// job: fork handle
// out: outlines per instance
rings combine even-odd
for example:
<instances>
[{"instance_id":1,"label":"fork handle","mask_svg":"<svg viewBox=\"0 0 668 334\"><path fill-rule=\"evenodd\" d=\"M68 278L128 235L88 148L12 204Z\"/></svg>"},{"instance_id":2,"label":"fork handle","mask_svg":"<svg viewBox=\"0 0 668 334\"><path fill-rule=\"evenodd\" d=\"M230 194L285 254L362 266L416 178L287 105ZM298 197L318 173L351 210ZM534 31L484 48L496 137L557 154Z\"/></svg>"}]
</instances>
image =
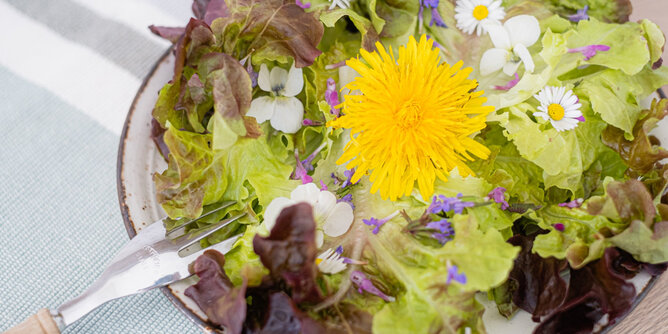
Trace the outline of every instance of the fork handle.
<instances>
[{"instance_id":1,"label":"fork handle","mask_svg":"<svg viewBox=\"0 0 668 334\"><path fill-rule=\"evenodd\" d=\"M57 325L48 309L40 309L38 312L27 319L23 322L4 332L3 334L60 334L60 331Z\"/></svg>"}]
</instances>

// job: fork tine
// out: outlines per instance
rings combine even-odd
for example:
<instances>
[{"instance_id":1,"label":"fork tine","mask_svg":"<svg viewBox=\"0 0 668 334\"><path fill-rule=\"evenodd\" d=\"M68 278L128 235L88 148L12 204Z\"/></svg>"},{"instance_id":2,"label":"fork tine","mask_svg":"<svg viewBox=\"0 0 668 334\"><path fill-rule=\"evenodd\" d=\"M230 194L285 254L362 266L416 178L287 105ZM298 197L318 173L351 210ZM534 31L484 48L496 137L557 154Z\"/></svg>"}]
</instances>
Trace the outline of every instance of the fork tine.
<instances>
[{"instance_id":1,"label":"fork tine","mask_svg":"<svg viewBox=\"0 0 668 334\"><path fill-rule=\"evenodd\" d=\"M185 262L190 263L194 262L198 257L202 255L205 251L213 249L225 254L231 250L233 246L236 242L243 234L238 234L231 237L220 242L197 251L184 257L183 258Z\"/></svg>"},{"instance_id":2,"label":"fork tine","mask_svg":"<svg viewBox=\"0 0 668 334\"><path fill-rule=\"evenodd\" d=\"M207 237L235 221L246 215L246 212L242 213L222 221L218 224L209 229L204 232L193 232L178 238L183 240L181 246L178 251L179 252L192 245Z\"/></svg>"},{"instance_id":3,"label":"fork tine","mask_svg":"<svg viewBox=\"0 0 668 334\"><path fill-rule=\"evenodd\" d=\"M221 206L201 215L200 217L190 220L178 227L166 233L166 236L169 238L176 239L183 235L187 226L201 219L211 215L224 209L236 203L236 201L226 201ZM179 236L172 236L177 235Z\"/></svg>"}]
</instances>

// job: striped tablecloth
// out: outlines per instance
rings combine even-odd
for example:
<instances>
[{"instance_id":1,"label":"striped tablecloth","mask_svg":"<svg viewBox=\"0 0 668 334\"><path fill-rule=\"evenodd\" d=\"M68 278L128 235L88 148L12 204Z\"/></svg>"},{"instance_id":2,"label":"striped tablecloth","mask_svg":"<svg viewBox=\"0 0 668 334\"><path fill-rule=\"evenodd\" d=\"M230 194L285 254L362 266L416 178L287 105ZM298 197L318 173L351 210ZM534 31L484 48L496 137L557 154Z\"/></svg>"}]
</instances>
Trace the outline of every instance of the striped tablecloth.
<instances>
[{"instance_id":1,"label":"striped tablecloth","mask_svg":"<svg viewBox=\"0 0 668 334\"><path fill-rule=\"evenodd\" d=\"M183 26L189 19L191 0L0 0L0 331L4 331L43 307L55 307L80 293L96 278L113 255L128 240L119 209L116 192L116 159L119 137L128 108L143 78L170 45L151 34L147 28L149 24ZM198 329L188 320L158 291L148 293L110 302L68 328L64 333L199 333Z\"/></svg>"}]
</instances>

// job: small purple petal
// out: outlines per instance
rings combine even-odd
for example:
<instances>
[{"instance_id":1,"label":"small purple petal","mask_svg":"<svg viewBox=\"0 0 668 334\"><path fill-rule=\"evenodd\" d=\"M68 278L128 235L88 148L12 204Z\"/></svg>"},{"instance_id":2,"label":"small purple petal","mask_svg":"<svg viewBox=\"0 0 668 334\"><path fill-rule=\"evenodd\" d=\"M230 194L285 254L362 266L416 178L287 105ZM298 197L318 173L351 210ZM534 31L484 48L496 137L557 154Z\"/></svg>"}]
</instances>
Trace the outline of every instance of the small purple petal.
<instances>
[{"instance_id":1,"label":"small purple petal","mask_svg":"<svg viewBox=\"0 0 668 334\"><path fill-rule=\"evenodd\" d=\"M487 196L495 202L501 204L501 208L502 210L506 210L509 206L508 202L505 199L505 195L506 189L503 187L495 187Z\"/></svg>"},{"instance_id":2,"label":"small purple petal","mask_svg":"<svg viewBox=\"0 0 668 334\"><path fill-rule=\"evenodd\" d=\"M398 210L390 215L380 220L374 217L372 217L369 219L363 219L363 223L370 226L375 226L375 227L372 231L373 234L377 234L379 232L379 228L400 213L399 212Z\"/></svg>"},{"instance_id":3,"label":"small purple petal","mask_svg":"<svg viewBox=\"0 0 668 334\"><path fill-rule=\"evenodd\" d=\"M337 203L342 202L348 203L353 209L354 211L355 207L352 201L353 200L352 195L350 193L346 195L337 200Z\"/></svg>"},{"instance_id":4,"label":"small purple petal","mask_svg":"<svg viewBox=\"0 0 668 334\"><path fill-rule=\"evenodd\" d=\"M323 191L327 191L328 189L327 185L321 180L320 181L320 190Z\"/></svg>"},{"instance_id":5,"label":"small purple petal","mask_svg":"<svg viewBox=\"0 0 668 334\"><path fill-rule=\"evenodd\" d=\"M584 200L582 198L578 198L578 199L571 200L573 201L558 204L559 207L575 208L579 208L582 204Z\"/></svg>"},{"instance_id":6,"label":"small purple petal","mask_svg":"<svg viewBox=\"0 0 668 334\"><path fill-rule=\"evenodd\" d=\"M297 0L295 1L298 6L303 9L307 9L311 7L311 4L309 3L303 3L299 0Z\"/></svg>"},{"instance_id":7,"label":"small purple petal","mask_svg":"<svg viewBox=\"0 0 668 334\"><path fill-rule=\"evenodd\" d=\"M391 302L395 300L393 297L388 296L374 286L372 282L368 279L366 275L360 271L356 270L350 273L350 277L351 281L358 287L358 292L362 293L365 291L372 294L377 296L388 302Z\"/></svg>"},{"instance_id":8,"label":"small purple petal","mask_svg":"<svg viewBox=\"0 0 668 334\"><path fill-rule=\"evenodd\" d=\"M552 226L556 229L555 230L562 232L565 230L565 227L563 223L557 223Z\"/></svg>"},{"instance_id":9,"label":"small purple petal","mask_svg":"<svg viewBox=\"0 0 668 334\"><path fill-rule=\"evenodd\" d=\"M448 274L446 284L450 284L453 281L459 282L461 284L466 284L467 280L467 279L464 273L458 273L458 268L456 265L452 265L448 267Z\"/></svg>"},{"instance_id":10,"label":"small purple petal","mask_svg":"<svg viewBox=\"0 0 668 334\"><path fill-rule=\"evenodd\" d=\"M336 90L336 84L333 78L329 78L327 81L327 87L325 93L325 98L326 102L330 105L330 113L336 116L339 116L339 111L337 107L340 103L338 93Z\"/></svg>"},{"instance_id":11,"label":"small purple petal","mask_svg":"<svg viewBox=\"0 0 668 334\"><path fill-rule=\"evenodd\" d=\"M311 176L309 176L307 170L299 159L297 152L295 152L296 166L295 170L292 175L291 179L298 179L302 181L302 184L305 184L313 182L313 180Z\"/></svg>"},{"instance_id":12,"label":"small purple petal","mask_svg":"<svg viewBox=\"0 0 668 334\"><path fill-rule=\"evenodd\" d=\"M597 52L605 51L609 51L610 47L606 45L596 44L592 45L589 45L568 50L568 53L582 53L584 57L584 60L587 61L596 55Z\"/></svg>"},{"instance_id":13,"label":"small purple petal","mask_svg":"<svg viewBox=\"0 0 668 334\"><path fill-rule=\"evenodd\" d=\"M304 126L318 126L323 124L320 122L309 119L304 119L302 123L303 123Z\"/></svg>"},{"instance_id":14,"label":"small purple petal","mask_svg":"<svg viewBox=\"0 0 668 334\"><path fill-rule=\"evenodd\" d=\"M567 18L570 18L568 19L574 22L578 22L582 20L587 20L589 19L589 15L587 13L589 6L585 4L584 8L577 11L576 14L571 15Z\"/></svg>"},{"instance_id":15,"label":"small purple petal","mask_svg":"<svg viewBox=\"0 0 668 334\"><path fill-rule=\"evenodd\" d=\"M432 26L434 24L439 27L442 27L447 28L447 26L443 20L441 16L436 7L433 7L431 11L432 13L432 18L429 24L429 26Z\"/></svg>"},{"instance_id":16,"label":"small purple petal","mask_svg":"<svg viewBox=\"0 0 668 334\"><path fill-rule=\"evenodd\" d=\"M447 212L452 211L456 214L461 214L465 208L469 207L473 207L475 204L472 202L467 202L461 201L462 194L461 193L454 197L448 198L443 195L435 196L433 197L432 202L427 210L429 213L436 214L443 212Z\"/></svg>"},{"instance_id":17,"label":"small purple petal","mask_svg":"<svg viewBox=\"0 0 668 334\"><path fill-rule=\"evenodd\" d=\"M437 8L439 5L440 0L423 0L422 2L424 7L431 8Z\"/></svg>"},{"instance_id":18,"label":"small purple petal","mask_svg":"<svg viewBox=\"0 0 668 334\"><path fill-rule=\"evenodd\" d=\"M441 48L441 45L434 39L429 35L428 34L426 35L427 39L429 39L433 40L433 47L437 48Z\"/></svg>"},{"instance_id":19,"label":"small purple petal","mask_svg":"<svg viewBox=\"0 0 668 334\"><path fill-rule=\"evenodd\" d=\"M343 253L343 248L340 244L335 250L335 254L336 253L340 255L344 254Z\"/></svg>"},{"instance_id":20,"label":"small purple petal","mask_svg":"<svg viewBox=\"0 0 668 334\"><path fill-rule=\"evenodd\" d=\"M579 116L581 117L574 118L580 122L585 122L585 120L584 116Z\"/></svg>"},{"instance_id":21,"label":"small purple petal","mask_svg":"<svg viewBox=\"0 0 668 334\"><path fill-rule=\"evenodd\" d=\"M520 79L518 74L517 71L514 75L514 79L510 80L506 85L502 86L495 86L494 89L496 90L500 90L507 91L514 87L519 83Z\"/></svg>"},{"instance_id":22,"label":"small purple petal","mask_svg":"<svg viewBox=\"0 0 668 334\"><path fill-rule=\"evenodd\" d=\"M341 185L341 188L344 188L354 183L351 182L351 181L353 174L354 176L355 170L354 168L349 170L344 171L344 175L346 178Z\"/></svg>"}]
</instances>

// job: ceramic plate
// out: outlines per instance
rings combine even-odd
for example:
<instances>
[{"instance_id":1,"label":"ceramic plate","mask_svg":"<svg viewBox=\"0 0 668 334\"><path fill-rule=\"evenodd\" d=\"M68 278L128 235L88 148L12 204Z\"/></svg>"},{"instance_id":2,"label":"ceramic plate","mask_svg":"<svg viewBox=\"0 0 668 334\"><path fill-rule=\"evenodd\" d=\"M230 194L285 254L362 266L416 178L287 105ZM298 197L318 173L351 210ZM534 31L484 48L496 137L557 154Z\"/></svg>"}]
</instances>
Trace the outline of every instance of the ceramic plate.
<instances>
[{"instance_id":1,"label":"ceramic plate","mask_svg":"<svg viewBox=\"0 0 668 334\"><path fill-rule=\"evenodd\" d=\"M150 137L151 130L152 110L157 99L160 88L172 78L174 61L172 53L168 51L155 65L140 88L129 110L121 137L117 166L119 201L126 228L130 238L134 237L142 228L166 216L156 201L154 184L152 178L153 173L163 171L167 166ZM487 309L482 317L489 334L505 334L530 333L537 324L531 321L530 314L521 311L509 321L504 318L496 311L495 303L486 300L487 298L481 295L479 299ZM218 333L207 321L206 317L193 301L184 295L184 290L194 282L191 278L162 288L163 293L190 319L206 333ZM656 279L641 273L632 281L639 292L634 304L638 303L650 290ZM663 125L657 135L662 142L668 142L668 126ZM607 332L612 326L600 329L601 332Z\"/></svg>"}]
</instances>

